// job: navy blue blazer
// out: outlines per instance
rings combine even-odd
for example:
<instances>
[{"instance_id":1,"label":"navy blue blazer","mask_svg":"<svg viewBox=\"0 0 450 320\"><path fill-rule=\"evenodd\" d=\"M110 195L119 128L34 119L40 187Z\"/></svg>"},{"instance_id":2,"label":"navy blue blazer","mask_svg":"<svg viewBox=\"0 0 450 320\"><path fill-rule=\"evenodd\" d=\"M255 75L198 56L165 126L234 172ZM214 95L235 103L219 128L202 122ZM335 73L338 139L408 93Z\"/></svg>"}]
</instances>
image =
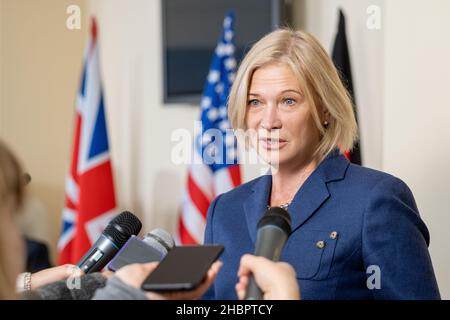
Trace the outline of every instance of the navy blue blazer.
<instances>
[{"instance_id":1,"label":"navy blue blazer","mask_svg":"<svg viewBox=\"0 0 450 320\"><path fill-rule=\"evenodd\" d=\"M334 151L323 160L298 191L288 209L292 219L292 232L285 246L280 260L288 262L296 271L302 299L440 299L439 291L428 250L429 232L421 219L413 196L407 185L399 179L388 174L349 163L345 157ZM215 282L205 295L204 299L237 299L234 286L238 281L237 273L241 255L254 252L258 221L266 210L270 195L272 179L270 175L264 175L215 198L208 211L204 243L224 244L225 250L221 258L223 266Z\"/></svg>"}]
</instances>

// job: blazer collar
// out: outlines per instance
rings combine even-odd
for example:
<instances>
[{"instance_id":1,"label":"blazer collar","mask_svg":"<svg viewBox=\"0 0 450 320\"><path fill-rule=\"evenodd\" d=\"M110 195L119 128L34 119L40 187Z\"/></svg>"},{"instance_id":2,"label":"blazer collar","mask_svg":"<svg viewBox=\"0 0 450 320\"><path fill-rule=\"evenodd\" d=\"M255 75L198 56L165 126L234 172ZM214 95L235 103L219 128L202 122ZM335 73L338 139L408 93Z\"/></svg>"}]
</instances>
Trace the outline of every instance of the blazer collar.
<instances>
[{"instance_id":1,"label":"blazer collar","mask_svg":"<svg viewBox=\"0 0 450 320\"><path fill-rule=\"evenodd\" d=\"M330 196L327 186L328 182L340 180L344 178L346 170L350 162L336 149L325 158L308 178L297 192L292 201L288 209L292 220L292 233L301 226ZM272 181L272 177L269 173L256 180L251 188L252 192L248 198L244 203L244 208L246 216L249 233L252 240L255 244L257 229L257 225L260 219L266 211L270 196Z\"/></svg>"}]
</instances>

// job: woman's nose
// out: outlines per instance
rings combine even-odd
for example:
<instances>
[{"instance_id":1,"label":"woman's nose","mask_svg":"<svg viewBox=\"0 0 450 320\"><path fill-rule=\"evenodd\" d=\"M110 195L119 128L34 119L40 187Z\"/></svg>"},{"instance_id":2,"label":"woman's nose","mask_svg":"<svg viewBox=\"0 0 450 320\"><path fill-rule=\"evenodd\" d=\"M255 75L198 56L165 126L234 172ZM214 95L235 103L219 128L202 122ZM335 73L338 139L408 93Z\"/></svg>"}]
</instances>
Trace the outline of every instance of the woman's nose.
<instances>
[{"instance_id":1,"label":"woman's nose","mask_svg":"<svg viewBox=\"0 0 450 320\"><path fill-rule=\"evenodd\" d=\"M261 127L267 130L269 130L280 129L282 124L279 118L278 111L278 109L276 105L268 105L265 109L263 115L263 117L261 123Z\"/></svg>"}]
</instances>

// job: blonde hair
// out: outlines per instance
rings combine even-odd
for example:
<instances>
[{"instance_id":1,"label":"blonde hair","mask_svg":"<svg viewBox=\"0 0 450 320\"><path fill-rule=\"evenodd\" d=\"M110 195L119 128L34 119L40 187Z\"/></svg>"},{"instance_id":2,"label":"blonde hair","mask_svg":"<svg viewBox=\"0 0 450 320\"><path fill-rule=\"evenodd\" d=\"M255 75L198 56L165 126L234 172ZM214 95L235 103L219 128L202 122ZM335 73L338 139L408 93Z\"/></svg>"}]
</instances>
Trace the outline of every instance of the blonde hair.
<instances>
[{"instance_id":1,"label":"blonde hair","mask_svg":"<svg viewBox=\"0 0 450 320\"><path fill-rule=\"evenodd\" d=\"M18 161L8 148L0 140L0 215L6 215L10 210L14 212L20 208L23 202L24 196L24 174ZM11 272L9 269L9 262L5 250L7 244L3 243L0 243L0 299L10 299L15 298L15 279L11 279Z\"/></svg>"},{"instance_id":2,"label":"blonde hair","mask_svg":"<svg viewBox=\"0 0 450 320\"><path fill-rule=\"evenodd\" d=\"M256 69L271 64L280 63L288 65L299 81L300 87L311 108L314 121L321 134L322 138L315 154L325 156L338 146L342 150L351 150L357 137L357 126L351 98L343 84L336 68L328 55L318 41L311 35L305 32L285 29L279 29L268 34L258 41L247 54L240 65L235 80L231 89L228 104L229 119L234 129L246 129L246 115L248 94L251 78ZM325 129L320 116L320 110L329 112L328 125Z\"/></svg>"}]
</instances>

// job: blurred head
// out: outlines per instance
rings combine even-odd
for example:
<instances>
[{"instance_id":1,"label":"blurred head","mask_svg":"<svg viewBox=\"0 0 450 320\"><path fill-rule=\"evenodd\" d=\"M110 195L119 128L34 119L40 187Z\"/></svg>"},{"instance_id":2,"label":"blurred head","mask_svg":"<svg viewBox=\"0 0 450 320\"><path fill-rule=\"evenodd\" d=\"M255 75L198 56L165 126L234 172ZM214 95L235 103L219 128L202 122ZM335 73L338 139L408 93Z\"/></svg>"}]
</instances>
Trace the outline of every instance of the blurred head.
<instances>
[{"instance_id":1,"label":"blurred head","mask_svg":"<svg viewBox=\"0 0 450 320\"><path fill-rule=\"evenodd\" d=\"M341 80L331 59L315 38L308 33L283 29L270 33L257 42L245 57L240 66L231 90L229 100L229 117L234 129L239 129L256 131L256 138L252 140L252 144L269 163L282 165L307 161L314 157L324 157L337 147L342 150L350 150L356 138L357 128L351 99Z\"/></svg>"},{"instance_id":2,"label":"blurred head","mask_svg":"<svg viewBox=\"0 0 450 320\"><path fill-rule=\"evenodd\" d=\"M22 206L24 195L24 174L18 161L8 148L0 140L0 299L10 299L15 297L15 283L17 276L24 269L24 254L23 241L18 227L15 222L15 216Z\"/></svg>"}]
</instances>

